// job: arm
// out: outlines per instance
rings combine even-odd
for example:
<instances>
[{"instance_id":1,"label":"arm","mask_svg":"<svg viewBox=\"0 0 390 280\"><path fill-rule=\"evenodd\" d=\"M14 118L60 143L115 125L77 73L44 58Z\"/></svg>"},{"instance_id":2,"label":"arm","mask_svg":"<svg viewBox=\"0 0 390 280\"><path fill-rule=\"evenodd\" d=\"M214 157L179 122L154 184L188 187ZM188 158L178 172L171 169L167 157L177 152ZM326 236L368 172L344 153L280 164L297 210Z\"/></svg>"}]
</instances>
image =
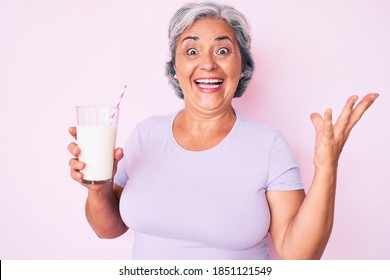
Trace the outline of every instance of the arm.
<instances>
[{"instance_id":1,"label":"arm","mask_svg":"<svg viewBox=\"0 0 390 280\"><path fill-rule=\"evenodd\" d=\"M267 196L271 213L271 223L270 232L276 249L281 258L290 259L320 259L324 251L332 230L334 213L336 187L337 171L339 157L353 127L378 96L378 94L369 94L354 108L357 97L353 96L349 98L336 123L332 125L332 113L330 109L326 110L324 119L317 113L310 115L316 131L315 155L314 159L315 171L311 186L306 196L302 191L268 191Z\"/></svg>"},{"instance_id":2,"label":"arm","mask_svg":"<svg viewBox=\"0 0 390 280\"><path fill-rule=\"evenodd\" d=\"M119 212L119 200L123 189L112 183L101 185L89 185L80 183L83 175L80 171L85 167L85 163L79 161L78 158L80 151L76 143L70 143L68 147L69 152L74 156L69 162L71 170L71 177L88 189L88 195L85 209L88 222L97 235L101 238L115 238L125 233L128 228L124 223ZM121 148L116 148L114 154L114 167L113 174L116 174L117 165L123 156L123 152ZM72 136L76 139L76 129L72 127L68 130Z\"/></svg>"},{"instance_id":3,"label":"arm","mask_svg":"<svg viewBox=\"0 0 390 280\"><path fill-rule=\"evenodd\" d=\"M121 217L119 211L119 199L123 189L115 184L109 184L103 185L96 187L91 185L88 189L88 196L85 208L87 219L91 227L100 238L115 238L120 236L128 230Z\"/></svg>"}]
</instances>

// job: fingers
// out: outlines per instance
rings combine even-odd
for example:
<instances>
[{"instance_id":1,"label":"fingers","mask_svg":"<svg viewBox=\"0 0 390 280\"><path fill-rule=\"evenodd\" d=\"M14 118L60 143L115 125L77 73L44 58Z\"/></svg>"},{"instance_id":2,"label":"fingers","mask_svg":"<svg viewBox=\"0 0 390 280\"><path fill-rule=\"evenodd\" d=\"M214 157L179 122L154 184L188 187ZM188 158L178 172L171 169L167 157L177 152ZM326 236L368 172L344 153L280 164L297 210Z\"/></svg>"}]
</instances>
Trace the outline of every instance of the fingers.
<instances>
[{"instance_id":1,"label":"fingers","mask_svg":"<svg viewBox=\"0 0 390 280\"><path fill-rule=\"evenodd\" d=\"M333 135L333 126L332 113L332 109L327 109L325 112L324 116L324 120L323 129L325 134Z\"/></svg>"},{"instance_id":2,"label":"fingers","mask_svg":"<svg viewBox=\"0 0 390 280\"><path fill-rule=\"evenodd\" d=\"M80 182L81 178L82 180L83 174L79 171L85 168L85 163L78 161L78 157L81 151L77 144L73 142L68 145L68 151L75 157L71 159L70 158L69 164L71 171L70 169L72 179L73 179L79 182ZM70 127L68 130L71 136L72 135L76 140L77 138L77 132L76 127Z\"/></svg>"},{"instance_id":3,"label":"fingers","mask_svg":"<svg viewBox=\"0 0 390 280\"><path fill-rule=\"evenodd\" d=\"M85 163L81 162L76 158L72 158L69 162L69 165L71 169L71 175L72 179L77 180L75 181L80 181L84 175L79 171L85 168Z\"/></svg>"},{"instance_id":4,"label":"fingers","mask_svg":"<svg viewBox=\"0 0 390 280\"><path fill-rule=\"evenodd\" d=\"M312 113L310 117L316 131L316 133L318 133L322 131L323 127L323 119L321 115L317 113Z\"/></svg>"},{"instance_id":5,"label":"fingers","mask_svg":"<svg viewBox=\"0 0 390 280\"><path fill-rule=\"evenodd\" d=\"M356 124L360 119L365 112L374 102L378 97L380 95L376 93L373 93L366 95L358 104L353 110L351 114L350 119L345 130L349 133L350 131Z\"/></svg>"},{"instance_id":6,"label":"fingers","mask_svg":"<svg viewBox=\"0 0 390 280\"><path fill-rule=\"evenodd\" d=\"M329 108L325 111L324 116L324 129L325 127L328 128L332 125L332 109Z\"/></svg>"},{"instance_id":7,"label":"fingers","mask_svg":"<svg viewBox=\"0 0 390 280\"><path fill-rule=\"evenodd\" d=\"M339 136L345 139L348 139L349 134L352 129L360 119L364 113L372 104L379 95L378 93L373 93L365 96L358 104L354 109L354 106L358 99L356 95L351 96L347 101L335 125L335 135Z\"/></svg>"},{"instance_id":8,"label":"fingers","mask_svg":"<svg viewBox=\"0 0 390 280\"><path fill-rule=\"evenodd\" d=\"M353 127L359 120L364 113L373 103L379 95L377 94L368 94L354 107L358 99L358 96L351 96L346 103L335 125L332 124L332 109L326 109L323 119L318 113L315 113L310 116L316 131L316 150L315 159L316 165L327 165L331 164L332 166L337 165L337 161L348 138L350 132Z\"/></svg>"},{"instance_id":9,"label":"fingers","mask_svg":"<svg viewBox=\"0 0 390 280\"><path fill-rule=\"evenodd\" d=\"M333 144L334 142L334 132L332 116L332 109L327 109L324 114L324 118L322 131L323 133L322 142L326 144Z\"/></svg>"},{"instance_id":10,"label":"fingers","mask_svg":"<svg viewBox=\"0 0 390 280\"><path fill-rule=\"evenodd\" d=\"M326 129L329 134L331 129L333 132L332 117L332 111L331 109L327 109L325 112L324 117L323 119L322 116L320 114L316 113L311 114L310 118L316 130L316 132L321 132L325 130Z\"/></svg>"},{"instance_id":11,"label":"fingers","mask_svg":"<svg viewBox=\"0 0 390 280\"><path fill-rule=\"evenodd\" d=\"M69 127L69 129L68 130L71 135L76 139L77 139L77 132L76 127Z\"/></svg>"},{"instance_id":12,"label":"fingers","mask_svg":"<svg viewBox=\"0 0 390 280\"><path fill-rule=\"evenodd\" d=\"M74 157L78 157L80 153L80 149L76 143L73 142L68 145L68 150Z\"/></svg>"},{"instance_id":13,"label":"fingers","mask_svg":"<svg viewBox=\"0 0 390 280\"><path fill-rule=\"evenodd\" d=\"M355 95L349 98L346 103L335 125L336 129L336 134L340 132L340 131L344 131L345 129L348 125L350 118L352 111L353 113L353 107L358 99L359 98Z\"/></svg>"},{"instance_id":14,"label":"fingers","mask_svg":"<svg viewBox=\"0 0 390 280\"><path fill-rule=\"evenodd\" d=\"M114 151L114 159L118 161L122 159L123 157L123 149L121 148L116 148Z\"/></svg>"},{"instance_id":15,"label":"fingers","mask_svg":"<svg viewBox=\"0 0 390 280\"><path fill-rule=\"evenodd\" d=\"M117 166L119 162L123 157L124 156L123 151L123 149L121 148L116 148L114 151L114 161L113 176L115 176L117 170Z\"/></svg>"}]
</instances>

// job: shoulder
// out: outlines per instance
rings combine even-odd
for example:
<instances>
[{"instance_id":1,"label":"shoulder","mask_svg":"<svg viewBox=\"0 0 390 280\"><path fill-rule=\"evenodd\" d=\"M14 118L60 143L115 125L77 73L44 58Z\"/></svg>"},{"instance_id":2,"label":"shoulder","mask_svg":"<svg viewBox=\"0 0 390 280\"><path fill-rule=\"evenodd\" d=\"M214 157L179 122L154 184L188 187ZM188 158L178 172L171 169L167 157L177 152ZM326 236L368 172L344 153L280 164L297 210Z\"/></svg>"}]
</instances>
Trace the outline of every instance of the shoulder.
<instances>
[{"instance_id":1,"label":"shoulder","mask_svg":"<svg viewBox=\"0 0 390 280\"><path fill-rule=\"evenodd\" d=\"M281 137L281 134L279 130L255 120L251 119L244 115L236 111L238 122L239 120L239 127L238 125L239 134L250 138L256 141L262 142L262 143L266 142L270 144L275 141L278 137Z\"/></svg>"},{"instance_id":2,"label":"shoulder","mask_svg":"<svg viewBox=\"0 0 390 280\"><path fill-rule=\"evenodd\" d=\"M132 151L136 154L135 150L139 150L141 146L146 146L151 147L157 144L161 143L161 140L168 139L170 132L170 128L176 113L171 114L156 116L149 117L137 123L129 137L125 147L125 151Z\"/></svg>"},{"instance_id":3,"label":"shoulder","mask_svg":"<svg viewBox=\"0 0 390 280\"><path fill-rule=\"evenodd\" d=\"M147 128L159 126L163 124L170 124L173 119L177 113L170 113L172 114L153 116L149 117L143 120L137 124L137 128L142 129L149 129Z\"/></svg>"},{"instance_id":4,"label":"shoulder","mask_svg":"<svg viewBox=\"0 0 390 280\"><path fill-rule=\"evenodd\" d=\"M177 113L178 112L165 115L152 116L145 119L138 123L135 128L136 132L141 134L150 133L155 133L163 131L166 131L167 127L170 127Z\"/></svg>"}]
</instances>

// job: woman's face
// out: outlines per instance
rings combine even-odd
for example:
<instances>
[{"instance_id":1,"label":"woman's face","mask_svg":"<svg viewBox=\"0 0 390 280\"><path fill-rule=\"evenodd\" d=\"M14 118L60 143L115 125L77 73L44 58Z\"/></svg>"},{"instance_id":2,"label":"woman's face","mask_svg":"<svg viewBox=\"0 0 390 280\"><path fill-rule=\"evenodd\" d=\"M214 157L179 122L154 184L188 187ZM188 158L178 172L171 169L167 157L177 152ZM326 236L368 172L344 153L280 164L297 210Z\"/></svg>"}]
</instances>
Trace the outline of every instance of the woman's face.
<instances>
[{"instance_id":1,"label":"woman's face","mask_svg":"<svg viewBox=\"0 0 390 280\"><path fill-rule=\"evenodd\" d=\"M241 62L241 56L238 43L233 30L224 20L212 18L205 18L197 21L187 30L180 35L177 42L175 66L176 76L183 91L186 108L189 106L193 109L205 113L209 113L226 109L231 107L231 102L239 82L242 67Z\"/></svg>"}]
</instances>

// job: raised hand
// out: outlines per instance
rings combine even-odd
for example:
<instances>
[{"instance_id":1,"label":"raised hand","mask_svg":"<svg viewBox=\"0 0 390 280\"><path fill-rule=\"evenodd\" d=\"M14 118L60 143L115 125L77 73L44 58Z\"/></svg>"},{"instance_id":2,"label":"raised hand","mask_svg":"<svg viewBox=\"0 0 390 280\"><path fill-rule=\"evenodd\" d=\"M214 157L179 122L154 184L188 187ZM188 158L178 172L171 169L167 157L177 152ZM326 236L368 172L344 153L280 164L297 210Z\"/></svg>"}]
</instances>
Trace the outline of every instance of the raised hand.
<instances>
[{"instance_id":1,"label":"raised hand","mask_svg":"<svg viewBox=\"0 0 390 280\"><path fill-rule=\"evenodd\" d=\"M338 160L352 129L361 118L364 113L373 103L377 98L380 95L376 93L372 93L366 95L355 107L355 104L359 98L355 95L350 97L346 103L340 115L335 124L333 124L332 109L326 109L323 119L320 114L314 113L310 116L316 132L315 153L314 163L316 168L323 167L337 168Z\"/></svg>"}]
</instances>

